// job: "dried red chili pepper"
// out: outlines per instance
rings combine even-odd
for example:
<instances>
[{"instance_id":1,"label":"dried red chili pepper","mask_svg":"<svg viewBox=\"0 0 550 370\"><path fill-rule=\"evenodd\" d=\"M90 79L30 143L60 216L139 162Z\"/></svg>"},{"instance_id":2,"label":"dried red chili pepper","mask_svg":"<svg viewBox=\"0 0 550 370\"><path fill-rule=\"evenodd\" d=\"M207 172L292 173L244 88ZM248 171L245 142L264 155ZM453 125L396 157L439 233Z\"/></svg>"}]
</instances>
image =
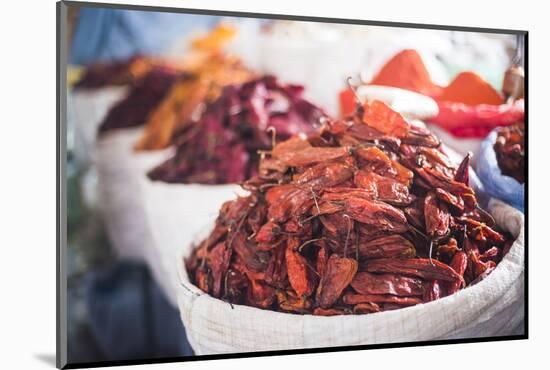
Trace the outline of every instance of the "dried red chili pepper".
<instances>
[{"instance_id":1,"label":"dried red chili pepper","mask_svg":"<svg viewBox=\"0 0 550 370\"><path fill-rule=\"evenodd\" d=\"M338 148L326 147L318 148L314 147L310 147L299 151L295 151L281 154L277 158L287 166L306 166L336 159L341 158L349 154L349 148L345 147L336 147Z\"/></svg>"},{"instance_id":2,"label":"dried red chili pepper","mask_svg":"<svg viewBox=\"0 0 550 370\"><path fill-rule=\"evenodd\" d=\"M380 201L372 201L359 198L349 198L343 201L343 211L353 219L364 224L369 225L384 230L392 231L399 233L407 231L407 221L403 212L397 208Z\"/></svg>"},{"instance_id":3,"label":"dried red chili pepper","mask_svg":"<svg viewBox=\"0 0 550 370\"><path fill-rule=\"evenodd\" d=\"M495 247L492 247L488 249L480 256L480 259L484 262L486 262L491 261L496 262L500 256L501 252L499 248Z\"/></svg>"},{"instance_id":4,"label":"dried red chili pepper","mask_svg":"<svg viewBox=\"0 0 550 370\"><path fill-rule=\"evenodd\" d=\"M428 302L436 300L440 298L444 295L442 291L442 287L439 281L437 280L432 280L427 286L424 292L422 299L424 302Z\"/></svg>"},{"instance_id":5,"label":"dried red chili pepper","mask_svg":"<svg viewBox=\"0 0 550 370\"><path fill-rule=\"evenodd\" d=\"M231 255L231 249L226 248L225 243L220 243L212 249L208 256L209 260L209 265L211 266L213 282L212 283L212 291L213 295L218 296L221 294L222 280L226 273L229 266L230 259Z\"/></svg>"},{"instance_id":6,"label":"dried red chili pepper","mask_svg":"<svg viewBox=\"0 0 550 370\"><path fill-rule=\"evenodd\" d=\"M262 308L266 308L270 307L273 303L275 299L275 292L274 288L260 280L250 280L250 285L248 289L248 302L253 305Z\"/></svg>"},{"instance_id":7,"label":"dried red chili pepper","mask_svg":"<svg viewBox=\"0 0 550 370\"><path fill-rule=\"evenodd\" d=\"M502 244L505 240L504 236L490 227L483 223L467 217L462 216L455 219L459 223L466 225L468 233L473 239L477 241L484 242L489 241L496 244Z\"/></svg>"},{"instance_id":8,"label":"dried red chili pepper","mask_svg":"<svg viewBox=\"0 0 550 370\"><path fill-rule=\"evenodd\" d=\"M434 239L438 239L448 235L451 216L445 204L444 204L439 201L435 192L429 192L426 196L424 203L424 212L427 235Z\"/></svg>"},{"instance_id":9,"label":"dried red chili pepper","mask_svg":"<svg viewBox=\"0 0 550 370\"><path fill-rule=\"evenodd\" d=\"M382 133L389 136L394 136L398 138L406 136L410 129L410 124L404 119L402 115L390 108L384 103L380 101L373 101L373 102L363 104L363 112L362 119L364 123Z\"/></svg>"},{"instance_id":10,"label":"dried red chili pepper","mask_svg":"<svg viewBox=\"0 0 550 370\"><path fill-rule=\"evenodd\" d=\"M374 172L382 176L386 176L395 178L406 186L409 186L414 176L412 172L398 162L393 160L379 148L375 146L369 147L360 147L355 152L360 159L366 163L362 169Z\"/></svg>"},{"instance_id":11,"label":"dried red chili pepper","mask_svg":"<svg viewBox=\"0 0 550 370\"><path fill-rule=\"evenodd\" d=\"M338 309L334 308L324 309L320 307L313 309L313 315L324 316L331 316L342 315L351 314L351 311L346 309Z\"/></svg>"},{"instance_id":12,"label":"dried red chili pepper","mask_svg":"<svg viewBox=\"0 0 550 370\"><path fill-rule=\"evenodd\" d=\"M199 288L200 289L206 292L210 292L211 281L211 277L204 268L199 267L196 271L195 276L195 280L196 284Z\"/></svg>"},{"instance_id":13,"label":"dried red chili pepper","mask_svg":"<svg viewBox=\"0 0 550 370\"><path fill-rule=\"evenodd\" d=\"M349 258L342 258L333 254L328 260L324 275L320 282L317 292L317 301L320 307L326 309L333 305L340 296L345 288L350 284L357 271L358 265L356 260Z\"/></svg>"},{"instance_id":14,"label":"dried red chili pepper","mask_svg":"<svg viewBox=\"0 0 550 370\"><path fill-rule=\"evenodd\" d=\"M458 251L458 252L454 254L453 258L450 263L451 268L453 268L460 276L464 276L467 267L468 261L466 253L462 251ZM449 289L449 294L453 294L461 288L461 283L457 281L450 284Z\"/></svg>"},{"instance_id":15,"label":"dried red chili pepper","mask_svg":"<svg viewBox=\"0 0 550 370\"><path fill-rule=\"evenodd\" d=\"M268 211L268 219L278 222L284 222L292 215L298 216L303 214L313 206L314 202L312 195L309 189L295 185L284 185L280 187L273 187L268 190L266 194L266 199L270 207Z\"/></svg>"},{"instance_id":16,"label":"dried red chili pepper","mask_svg":"<svg viewBox=\"0 0 550 370\"><path fill-rule=\"evenodd\" d=\"M451 267L439 261L419 258L411 259L397 259L385 258L383 259L371 260L366 262L366 271L378 273L396 273L420 278L430 280L434 279L453 282L456 281L463 281L462 277L455 272Z\"/></svg>"},{"instance_id":17,"label":"dried red chili pepper","mask_svg":"<svg viewBox=\"0 0 550 370\"><path fill-rule=\"evenodd\" d=\"M435 194L439 200L444 202L449 205L458 213L462 213L464 210L464 201L462 197L456 196L440 188L436 188L435 190Z\"/></svg>"},{"instance_id":18,"label":"dried red chili pepper","mask_svg":"<svg viewBox=\"0 0 550 370\"><path fill-rule=\"evenodd\" d=\"M276 223L272 221L269 221L262 226L256 235L256 241L259 243L269 243L274 241L278 236L281 231L280 226Z\"/></svg>"},{"instance_id":19,"label":"dried red chili pepper","mask_svg":"<svg viewBox=\"0 0 550 370\"><path fill-rule=\"evenodd\" d=\"M451 238L443 244L437 246L437 258L442 261L450 262L455 255L456 253L460 251L460 249L457 242L455 238Z\"/></svg>"},{"instance_id":20,"label":"dried red chili pepper","mask_svg":"<svg viewBox=\"0 0 550 370\"><path fill-rule=\"evenodd\" d=\"M370 313L379 312L380 311L380 307L378 304L371 302L367 303L361 303L354 306L353 311L354 314L366 314Z\"/></svg>"},{"instance_id":21,"label":"dried red chili pepper","mask_svg":"<svg viewBox=\"0 0 550 370\"><path fill-rule=\"evenodd\" d=\"M424 292L424 284L421 279L415 278L392 274L381 274L379 275L366 272L358 272L355 276L351 283L352 288L358 293L363 295L380 294L387 294L397 296L422 296Z\"/></svg>"},{"instance_id":22,"label":"dried red chili pepper","mask_svg":"<svg viewBox=\"0 0 550 370\"><path fill-rule=\"evenodd\" d=\"M307 313L312 306L311 300L304 296L297 296L294 292L290 291L285 292L280 290L276 292L278 304L281 309L287 311L299 313Z\"/></svg>"},{"instance_id":23,"label":"dried red chili pepper","mask_svg":"<svg viewBox=\"0 0 550 370\"><path fill-rule=\"evenodd\" d=\"M353 177L353 169L349 166L345 164L336 162L324 162L309 168L302 173L295 176L294 181L298 184L315 189L321 189L338 185L347 180Z\"/></svg>"},{"instance_id":24,"label":"dried red chili pepper","mask_svg":"<svg viewBox=\"0 0 550 370\"><path fill-rule=\"evenodd\" d=\"M365 259L390 258L412 258L416 256L416 252L413 244L408 240L400 235L392 235L386 236L362 242L360 238L358 246L360 258Z\"/></svg>"},{"instance_id":25,"label":"dried red chili pepper","mask_svg":"<svg viewBox=\"0 0 550 370\"><path fill-rule=\"evenodd\" d=\"M467 185L469 185L469 170L471 158L471 154L469 153L468 153L461 163L456 171L455 177L454 178L456 181L461 182Z\"/></svg>"},{"instance_id":26,"label":"dried red chili pepper","mask_svg":"<svg viewBox=\"0 0 550 370\"><path fill-rule=\"evenodd\" d=\"M366 295L360 294L346 293L343 298L344 303L351 305L354 305L364 303L392 303L404 306L409 306L418 304L423 302L421 298L415 297L401 297L389 295Z\"/></svg>"},{"instance_id":27,"label":"dried red chili pepper","mask_svg":"<svg viewBox=\"0 0 550 370\"><path fill-rule=\"evenodd\" d=\"M285 254L287 267L288 278L291 286L298 296L309 296L313 291L313 286L312 281L308 278L307 261L297 250L300 241L295 238L289 238Z\"/></svg>"},{"instance_id":28,"label":"dried red chili pepper","mask_svg":"<svg viewBox=\"0 0 550 370\"><path fill-rule=\"evenodd\" d=\"M359 187L373 190L376 194L375 199L394 205L399 206L407 205L412 202L412 198L409 194L409 191L407 186L391 178L381 176L374 172L360 170L355 173L354 182Z\"/></svg>"}]
</instances>

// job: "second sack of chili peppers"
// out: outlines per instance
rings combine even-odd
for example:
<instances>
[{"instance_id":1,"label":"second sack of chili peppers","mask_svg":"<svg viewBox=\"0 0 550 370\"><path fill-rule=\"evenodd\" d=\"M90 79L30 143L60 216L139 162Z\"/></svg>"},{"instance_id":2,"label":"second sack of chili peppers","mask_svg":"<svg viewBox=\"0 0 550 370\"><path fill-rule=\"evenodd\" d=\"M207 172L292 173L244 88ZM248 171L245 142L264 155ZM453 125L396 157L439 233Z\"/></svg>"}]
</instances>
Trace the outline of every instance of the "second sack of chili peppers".
<instances>
[{"instance_id":1,"label":"second sack of chili peppers","mask_svg":"<svg viewBox=\"0 0 550 370\"><path fill-rule=\"evenodd\" d=\"M220 97L207 105L199 121L188 121L174 137L173 142L176 148L175 155L152 170L148 175L152 180L170 183L224 184L240 182L257 173L258 163L258 150L269 149L274 136L279 139L286 139L298 133L313 133L315 126L325 114L323 110L310 102L303 96L304 88L298 85L283 84L273 76L264 76L245 83L226 86L223 90Z\"/></svg>"},{"instance_id":2,"label":"second sack of chili peppers","mask_svg":"<svg viewBox=\"0 0 550 370\"><path fill-rule=\"evenodd\" d=\"M477 164L477 172L487 193L491 196L502 200L516 208L522 212L524 211L525 187L525 171L524 128L524 123L517 123L517 124L496 129L482 142L480 153L480 157Z\"/></svg>"}]
</instances>

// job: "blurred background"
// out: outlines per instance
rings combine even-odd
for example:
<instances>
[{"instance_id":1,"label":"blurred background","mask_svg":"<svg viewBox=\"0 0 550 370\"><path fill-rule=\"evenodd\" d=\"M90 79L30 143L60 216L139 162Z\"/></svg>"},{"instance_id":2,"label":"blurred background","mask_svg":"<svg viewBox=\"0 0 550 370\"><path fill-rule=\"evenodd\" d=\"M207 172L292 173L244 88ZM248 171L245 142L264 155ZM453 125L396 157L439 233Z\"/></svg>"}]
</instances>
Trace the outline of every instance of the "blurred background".
<instances>
[{"instance_id":1,"label":"blurred background","mask_svg":"<svg viewBox=\"0 0 550 370\"><path fill-rule=\"evenodd\" d=\"M305 22L178 14L69 6L68 126L67 150L69 307L68 358L70 363L193 355L173 298L151 266L151 261L157 258L146 251L136 252L120 248L119 235L129 231L139 241L139 225L123 231L108 220L114 211L106 213L101 191L101 165L107 166L110 159L115 160L116 150L99 158L97 139L99 132L142 126L165 100L176 74L203 60L195 55L197 49L214 48L234 57L246 68L264 74L274 74L281 82L305 85L305 96L335 117L345 113L345 92L349 89L346 79L351 76L355 85L367 84L378 79L382 85L381 69L404 50L413 50L415 54L403 54L400 63L409 69L409 75L418 74L421 67L426 69L434 86L448 87L462 71L472 71L490 88L501 91L505 74L511 65L523 63L521 43L515 35ZM445 129L443 124L432 128L448 139L447 143L461 154L476 148L487 132L462 134ZM115 110L116 105L133 93L132 104ZM163 155L146 160L149 168L159 163ZM416 55L420 56L422 65L414 64ZM124 187L120 187L113 192L124 193ZM120 175L115 168L113 176Z\"/></svg>"}]
</instances>

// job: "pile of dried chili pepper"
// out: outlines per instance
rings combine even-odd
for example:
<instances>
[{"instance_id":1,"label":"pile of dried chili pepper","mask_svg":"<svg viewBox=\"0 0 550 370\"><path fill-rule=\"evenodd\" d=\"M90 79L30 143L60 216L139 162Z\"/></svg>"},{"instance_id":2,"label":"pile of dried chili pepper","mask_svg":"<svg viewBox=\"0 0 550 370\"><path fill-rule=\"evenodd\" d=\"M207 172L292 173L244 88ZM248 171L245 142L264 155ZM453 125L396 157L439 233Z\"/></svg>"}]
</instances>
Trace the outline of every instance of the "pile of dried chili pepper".
<instances>
[{"instance_id":1,"label":"pile of dried chili pepper","mask_svg":"<svg viewBox=\"0 0 550 370\"><path fill-rule=\"evenodd\" d=\"M522 184L525 182L524 175L525 153L524 146L525 142L524 133L524 122L519 122L513 125L499 128L497 131L497 136L494 147L499 167L504 175L512 177Z\"/></svg>"},{"instance_id":2,"label":"pile of dried chili pepper","mask_svg":"<svg viewBox=\"0 0 550 370\"><path fill-rule=\"evenodd\" d=\"M199 119L182 126L172 139L177 151L174 156L150 171L149 177L153 180L176 183L224 184L241 182L257 173L258 163L257 151L271 148L273 138L283 140L299 133L314 133L314 125L319 124L321 118L325 116L324 111L304 98L302 86L281 84L274 76L265 76L240 84L235 84L224 87L219 98L208 104Z\"/></svg>"},{"instance_id":3,"label":"pile of dried chili pepper","mask_svg":"<svg viewBox=\"0 0 550 370\"><path fill-rule=\"evenodd\" d=\"M135 150L157 150L166 148L170 146L174 133L199 117L205 104L218 98L223 87L230 84L244 83L254 77L253 73L246 67L238 57L230 55L224 52L223 48L235 35L237 31L234 27L221 23L207 33L192 40L190 48L179 62L178 66L186 73L186 77L178 80L172 87L170 91L149 116L145 125L143 134L135 145Z\"/></svg>"},{"instance_id":4,"label":"pile of dried chili pepper","mask_svg":"<svg viewBox=\"0 0 550 370\"><path fill-rule=\"evenodd\" d=\"M142 56L135 56L127 60L108 63L100 62L87 67L81 79L76 83L75 88L99 88L109 86L129 85L137 81L146 73L150 70L153 65L152 59Z\"/></svg>"},{"instance_id":5,"label":"pile of dried chili pepper","mask_svg":"<svg viewBox=\"0 0 550 370\"><path fill-rule=\"evenodd\" d=\"M218 98L223 87L230 84L243 83L253 78L253 74L246 68L238 58L227 56L222 53L211 53L201 59L197 66L185 68L186 76L180 79L172 86L170 91L151 113L148 118L144 128L144 133L134 147L138 150L155 150L167 148L171 143L174 133L193 121L195 116L200 116L201 106Z\"/></svg>"},{"instance_id":6,"label":"pile of dried chili pepper","mask_svg":"<svg viewBox=\"0 0 550 370\"><path fill-rule=\"evenodd\" d=\"M173 84L180 78L184 78L185 74L181 73L175 68L168 66L154 66L141 78L133 84L130 91L126 97L110 109L106 116L100 125L99 130L99 134L115 129L135 127L143 125L150 113L160 102L170 90Z\"/></svg>"},{"instance_id":7,"label":"pile of dried chili pepper","mask_svg":"<svg viewBox=\"0 0 550 370\"><path fill-rule=\"evenodd\" d=\"M513 242L497 230L493 218L478 206L475 193L469 186L469 156L455 167L441 149L439 142L428 130L414 126L383 103L375 101L361 106L353 116L342 120L325 122L320 132L305 139L296 136L276 145L268 152L262 152L258 175L242 184L251 194L223 204L211 235L199 244L185 261L192 282L208 294L228 302L285 312L320 315L361 314L397 309L442 298L477 283L491 273Z\"/></svg>"}]
</instances>

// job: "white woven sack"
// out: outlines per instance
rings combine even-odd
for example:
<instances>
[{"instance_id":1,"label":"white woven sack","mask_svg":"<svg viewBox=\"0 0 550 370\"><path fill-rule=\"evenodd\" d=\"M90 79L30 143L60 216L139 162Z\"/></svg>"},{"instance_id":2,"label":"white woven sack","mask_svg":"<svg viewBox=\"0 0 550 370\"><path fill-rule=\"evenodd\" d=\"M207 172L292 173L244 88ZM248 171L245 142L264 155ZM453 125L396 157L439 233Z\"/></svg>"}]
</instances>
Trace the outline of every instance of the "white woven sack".
<instances>
[{"instance_id":1,"label":"white woven sack","mask_svg":"<svg viewBox=\"0 0 550 370\"><path fill-rule=\"evenodd\" d=\"M237 185L226 185L172 184L146 179L144 183L144 201L146 217L153 239L152 248L148 250L145 257L156 281L160 285L169 301L177 308L178 273L174 261L183 247L191 243L196 235L211 225L211 220L215 219L224 201L235 199L236 195L246 193Z\"/></svg>"},{"instance_id":2,"label":"white woven sack","mask_svg":"<svg viewBox=\"0 0 550 370\"><path fill-rule=\"evenodd\" d=\"M444 339L469 338L517 334L517 329L524 320L524 219L522 214L513 208L499 201L491 200L489 209L500 226L511 233L516 239L508 254L488 277L476 285L439 300L397 310L370 314L327 317L282 313L240 305L231 305L206 294L190 283L181 259L191 254L191 244L185 247L177 262L181 286L178 290L178 302L181 316L189 340L197 355L342 346L369 344L394 343Z\"/></svg>"},{"instance_id":3,"label":"white woven sack","mask_svg":"<svg viewBox=\"0 0 550 370\"><path fill-rule=\"evenodd\" d=\"M424 121L436 116L439 112L438 106L434 99L424 95L403 89L392 87L373 85L365 85L357 88L357 94L361 100L378 100L384 102L394 110L400 113L407 118L413 120L420 120Z\"/></svg>"},{"instance_id":4,"label":"white woven sack","mask_svg":"<svg viewBox=\"0 0 550 370\"><path fill-rule=\"evenodd\" d=\"M92 157L99 126L111 108L114 105L126 96L128 90L127 87L118 86L95 89L83 89L73 90L69 95L68 101L72 119L74 123L74 144L75 154L78 161L83 164L88 164Z\"/></svg>"},{"instance_id":5,"label":"white woven sack","mask_svg":"<svg viewBox=\"0 0 550 370\"><path fill-rule=\"evenodd\" d=\"M170 149L152 152L135 152L132 147L142 132L142 128L133 128L129 129L118 129L104 134L97 140L94 152L93 161L97 169L98 195L99 209L102 214L110 241L120 257L141 260L145 258L144 251L151 247L152 241L151 233L146 221L143 192L143 184L147 171L167 158L173 150Z\"/></svg>"}]
</instances>

